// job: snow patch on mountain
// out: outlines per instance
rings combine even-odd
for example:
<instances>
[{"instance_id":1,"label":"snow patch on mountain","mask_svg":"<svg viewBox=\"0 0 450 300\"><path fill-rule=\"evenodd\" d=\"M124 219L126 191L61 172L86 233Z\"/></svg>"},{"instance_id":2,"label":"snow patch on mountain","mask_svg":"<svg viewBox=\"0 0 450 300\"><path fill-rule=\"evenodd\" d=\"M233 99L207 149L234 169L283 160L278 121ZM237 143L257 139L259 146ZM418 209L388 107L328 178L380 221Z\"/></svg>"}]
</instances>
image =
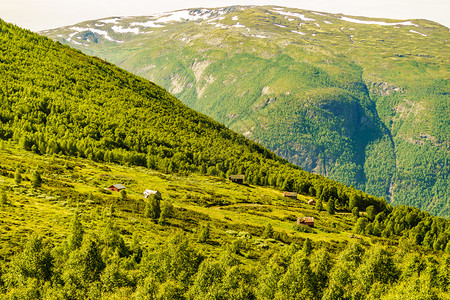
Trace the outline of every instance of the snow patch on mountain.
<instances>
[{"instance_id":1,"label":"snow patch on mountain","mask_svg":"<svg viewBox=\"0 0 450 300\"><path fill-rule=\"evenodd\" d=\"M121 26L112 26L111 28L114 32L119 33L132 33L137 34L141 33L139 29L140 28L124 28Z\"/></svg>"},{"instance_id":2,"label":"snow patch on mountain","mask_svg":"<svg viewBox=\"0 0 450 300\"><path fill-rule=\"evenodd\" d=\"M109 18L111 19L98 20L98 22L107 23L107 24L110 23L115 24L121 19L119 18Z\"/></svg>"},{"instance_id":3,"label":"snow patch on mountain","mask_svg":"<svg viewBox=\"0 0 450 300\"><path fill-rule=\"evenodd\" d=\"M417 31L413 30L409 30L410 32L422 35L423 36L427 36L427 35Z\"/></svg>"},{"instance_id":4,"label":"snow patch on mountain","mask_svg":"<svg viewBox=\"0 0 450 300\"><path fill-rule=\"evenodd\" d=\"M230 27L240 28L244 28L246 27L238 22L237 23L237 24Z\"/></svg>"},{"instance_id":5,"label":"snow patch on mountain","mask_svg":"<svg viewBox=\"0 0 450 300\"><path fill-rule=\"evenodd\" d=\"M129 25L131 26L135 26L148 27L154 28L161 27L165 27L162 25L155 24L155 21L148 21L146 22L133 22Z\"/></svg>"},{"instance_id":6,"label":"snow patch on mountain","mask_svg":"<svg viewBox=\"0 0 450 300\"><path fill-rule=\"evenodd\" d=\"M291 30L291 32L302 35L307 35L305 33L293 30Z\"/></svg>"},{"instance_id":7,"label":"snow patch on mountain","mask_svg":"<svg viewBox=\"0 0 450 300\"><path fill-rule=\"evenodd\" d=\"M69 35L68 41L71 41L71 38L75 35L82 32L87 31L91 31L89 32L95 33L102 36L106 39L110 41L119 43L123 43L123 41L114 40L114 39L109 36L107 32L102 30L90 28L72 27L70 27L70 29L76 31ZM74 42L73 40L72 42Z\"/></svg>"},{"instance_id":8,"label":"snow patch on mountain","mask_svg":"<svg viewBox=\"0 0 450 300\"><path fill-rule=\"evenodd\" d=\"M390 23L379 21L372 21L362 20L346 17L341 17L340 19L344 21L349 22L361 24L373 25L392 26L402 25L405 26L414 26L418 27L419 26L415 24L410 21L399 22L395 23Z\"/></svg>"},{"instance_id":9,"label":"snow patch on mountain","mask_svg":"<svg viewBox=\"0 0 450 300\"><path fill-rule=\"evenodd\" d=\"M284 11L279 10L275 11L272 10L272 12L280 14L286 16L290 17L299 18L305 21L315 21L315 19L309 18L304 15L299 13L295 13Z\"/></svg>"}]
</instances>

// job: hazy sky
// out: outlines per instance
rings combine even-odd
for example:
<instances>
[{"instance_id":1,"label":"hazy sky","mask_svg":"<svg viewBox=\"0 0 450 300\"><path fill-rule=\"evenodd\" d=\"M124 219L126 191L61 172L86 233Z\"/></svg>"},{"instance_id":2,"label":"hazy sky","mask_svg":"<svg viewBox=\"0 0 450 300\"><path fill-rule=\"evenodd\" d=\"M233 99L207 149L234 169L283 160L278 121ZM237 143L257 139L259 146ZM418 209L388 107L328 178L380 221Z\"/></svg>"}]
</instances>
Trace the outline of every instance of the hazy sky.
<instances>
[{"instance_id":1,"label":"hazy sky","mask_svg":"<svg viewBox=\"0 0 450 300\"><path fill-rule=\"evenodd\" d=\"M157 1L141 0L0 0L0 18L24 28L36 31L74 24L78 22L112 16L138 16L187 8L210 8L237 5L275 5L335 13L342 13L357 16L380 17L399 19L409 19L416 18L432 20L450 28L450 0L274 0L270 1L234 0L224 0L220 1L212 0L162 0Z\"/></svg>"}]
</instances>

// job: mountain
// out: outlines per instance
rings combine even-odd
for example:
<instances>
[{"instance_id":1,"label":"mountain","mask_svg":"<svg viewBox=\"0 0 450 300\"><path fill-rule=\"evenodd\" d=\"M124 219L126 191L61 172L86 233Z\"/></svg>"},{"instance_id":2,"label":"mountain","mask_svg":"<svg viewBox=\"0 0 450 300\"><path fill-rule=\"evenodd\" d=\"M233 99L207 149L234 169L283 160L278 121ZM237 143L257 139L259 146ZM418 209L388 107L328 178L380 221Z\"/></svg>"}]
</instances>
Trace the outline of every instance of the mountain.
<instances>
[{"instance_id":1,"label":"mountain","mask_svg":"<svg viewBox=\"0 0 450 300\"><path fill-rule=\"evenodd\" d=\"M287 162L262 147L207 117L188 108L160 87L110 64L0 20L0 237L0 298L12 299L298 299L299 295L309 299L349 299L448 298L450 277L450 221L407 206L392 207L384 201L318 175L310 174ZM236 171L246 176L243 184L234 183L226 177ZM143 199L145 189L159 190L162 200L156 195ZM118 183L126 187L118 193L106 189ZM281 189L299 192L296 196L284 197Z\"/></svg>"},{"instance_id":2,"label":"mountain","mask_svg":"<svg viewBox=\"0 0 450 300\"><path fill-rule=\"evenodd\" d=\"M117 17L80 23L75 25L41 32L51 38L107 60L129 71L160 84L186 104L254 140L307 171L312 171L387 199L394 205L406 204L415 206L441 216L449 216L449 139L448 77L449 73L448 28L426 20L395 20L355 17L272 6L235 6L215 9L192 9L139 17Z\"/></svg>"},{"instance_id":3,"label":"mountain","mask_svg":"<svg viewBox=\"0 0 450 300\"><path fill-rule=\"evenodd\" d=\"M254 142L186 106L159 86L108 63L27 31L19 30L9 24L1 23L1 34L2 50L0 60L1 75L0 80L0 139L13 141L25 149L38 154L71 156L85 158L100 162L109 162L146 167L164 172L185 174L198 173L228 178L232 174L245 175L245 182L259 185L276 187L288 191L294 191L322 198L325 203L332 198L337 206L350 212L355 205L363 209L374 205L378 211L388 211L390 207L385 200L367 194L324 177L306 172L282 159ZM351 203L352 198L358 199Z\"/></svg>"}]
</instances>

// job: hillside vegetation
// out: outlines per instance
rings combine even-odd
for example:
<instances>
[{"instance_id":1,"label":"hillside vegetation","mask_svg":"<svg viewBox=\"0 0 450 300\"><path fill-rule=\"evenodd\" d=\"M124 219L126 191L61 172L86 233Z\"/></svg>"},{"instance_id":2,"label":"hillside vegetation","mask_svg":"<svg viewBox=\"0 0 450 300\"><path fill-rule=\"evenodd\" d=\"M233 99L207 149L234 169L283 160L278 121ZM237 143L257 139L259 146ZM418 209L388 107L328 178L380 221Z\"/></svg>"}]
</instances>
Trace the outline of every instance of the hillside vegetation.
<instances>
[{"instance_id":1,"label":"hillside vegetation","mask_svg":"<svg viewBox=\"0 0 450 300\"><path fill-rule=\"evenodd\" d=\"M389 214L376 214L369 207L366 213L351 214L340 211L331 214L306 203L311 198L300 195L297 200L282 198L280 191L253 185L238 185L222 178L202 175L165 174L140 167L129 167L77 158L33 154L20 149L12 142L1 142L0 183L0 232L3 240L0 246L0 297L6 299L178 299L280 299L374 299L448 299L450 291L450 258L449 221L431 216L415 208L397 207ZM161 191L162 200L142 198L142 191L149 188ZM315 218L314 228L296 224L296 218L306 216ZM126 186L125 193L109 192L103 188L119 182ZM373 236L383 227L383 237Z\"/></svg>"},{"instance_id":2,"label":"hillside vegetation","mask_svg":"<svg viewBox=\"0 0 450 300\"><path fill-rule=\"evenodd\" d=\"M254 140L307 171L311 171L387 199L394 205L409 204L441 216L449 217L449 127L448 87L449 67L448 28L426 20L409 20L405 21L346 16L287 8L254 6L186 10L145 17L112 18L86 22L42 33L49 37L105 59L163 86L186 104Z\"/></svg>"},{"instance_id":3,"label":"hillside vegetation","mask_svg":"<svg viewBox=\"0 0 450 300\"><path fill-rule=\"evenodd\" d=\"M109 64L27 31L20 30L2 22L1 27L2 50L0 60L1 75L0 80L0 139L16 141L23 149L40 154L60 154L85 158L101 162L112 162L146 167L169 173L200 173L227 177L232 174L244 174L248 183L271 186L322 197L325 202L332 198L344 209L351 210L349 200L352 195L359 198L358 206L362 209L374 204L379 211L390 209L384 199L379 199L318 175L308 173L280 158L264 148L207 117L192 110L158 86Z\"/></svg>"},{"instance_id":4,"label":"hillside vegetation","mask_svg":"<svg viewBox=\"0 0 450 300\"><path fill-rule=\"evenodd\" d=\"M407 206L390 207L385 201L317 175L310 174L290 164L253 142L185 106L160 87L96 58L92 58L58 43L0 21L1 108L0 113L0 234L0 297L7 299L296 299L353 299L444 298L449 296L450 242L449 221ZM233 173L246 174L246 182L240 186L223 178ZM295 224L299 217L315 217L314 228ZM142 192L146 189L159 190L163 197L143 199ZM104 189L118 183L127 186L119 194ZM281 197L283 190L300 192L296 200ZM317 201L315 206L306 204L311 198Z\"/></svg>"}]
</instances>

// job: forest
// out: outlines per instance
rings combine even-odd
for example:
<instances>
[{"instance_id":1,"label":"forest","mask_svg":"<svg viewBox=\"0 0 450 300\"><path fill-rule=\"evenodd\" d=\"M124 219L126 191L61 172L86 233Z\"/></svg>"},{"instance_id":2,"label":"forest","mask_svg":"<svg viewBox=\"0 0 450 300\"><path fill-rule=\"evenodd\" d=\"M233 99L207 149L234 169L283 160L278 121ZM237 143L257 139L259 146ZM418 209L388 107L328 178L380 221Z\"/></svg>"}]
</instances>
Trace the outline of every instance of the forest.
<instances>
[{"instance_id":1,"label":"forest","mask_svg":"<svg viewBox=\"0 0 450 300\"><path fill-rule=\"evenodd\" d=\"M306 171L313 172L387 200L394 205L411 205L439 216L449 218L449 133L448 80L450 69L446 63L450 58L447 50L448 27L426 20L410 20L409 25L389 26L375 23L396 23L400 20L362 18L373 24L360 23L347 20L340 14L270 6L234 6L225 8L191 9L184 12L196 17L188 21L165 22L158 16L140 16L129 18L114 18L114 24L98 19L41 32L46 36L91 55L95 55L162 86L187 105L253 140ZM116 26L133 29L135 33L116 32ZM157 23L158 27L141 26L147 19ZM118 42L111 42L99 30ZM167 12L167 16L176 16L178 12Z\"/></svg>"},{"instance_id":2,"label":"forest","mask_svg":"<svg viewBox=\"0 0 450 300\"><path fill-rule=\"evenodd\" d=\"M264 148L207 117L188 108L160 87L103 61L4 22L0 21L0 148L1 230L0 298L13 299L239 299L394 299L409 297L421 299L444 299L449 297L450 273L450 225L448 219L433 216L416 208L390 205L385 200L323 177L306 172ZM154 198L142 200L140 190L149 183L161 185L167 195L161 200ZM128 191L113 195L102 188L114 180L127 181ZM316 217L317 228L294 225L298 212ZM244 185L233 185L226 180L230 174L245 174ZM297 191L299 201L290 201L277 195L282 191ZM251 213L259 222L247 220L239 216ZM314 208L305 204L310 197L318 200Z\"/></svg>"}]
</instances>

